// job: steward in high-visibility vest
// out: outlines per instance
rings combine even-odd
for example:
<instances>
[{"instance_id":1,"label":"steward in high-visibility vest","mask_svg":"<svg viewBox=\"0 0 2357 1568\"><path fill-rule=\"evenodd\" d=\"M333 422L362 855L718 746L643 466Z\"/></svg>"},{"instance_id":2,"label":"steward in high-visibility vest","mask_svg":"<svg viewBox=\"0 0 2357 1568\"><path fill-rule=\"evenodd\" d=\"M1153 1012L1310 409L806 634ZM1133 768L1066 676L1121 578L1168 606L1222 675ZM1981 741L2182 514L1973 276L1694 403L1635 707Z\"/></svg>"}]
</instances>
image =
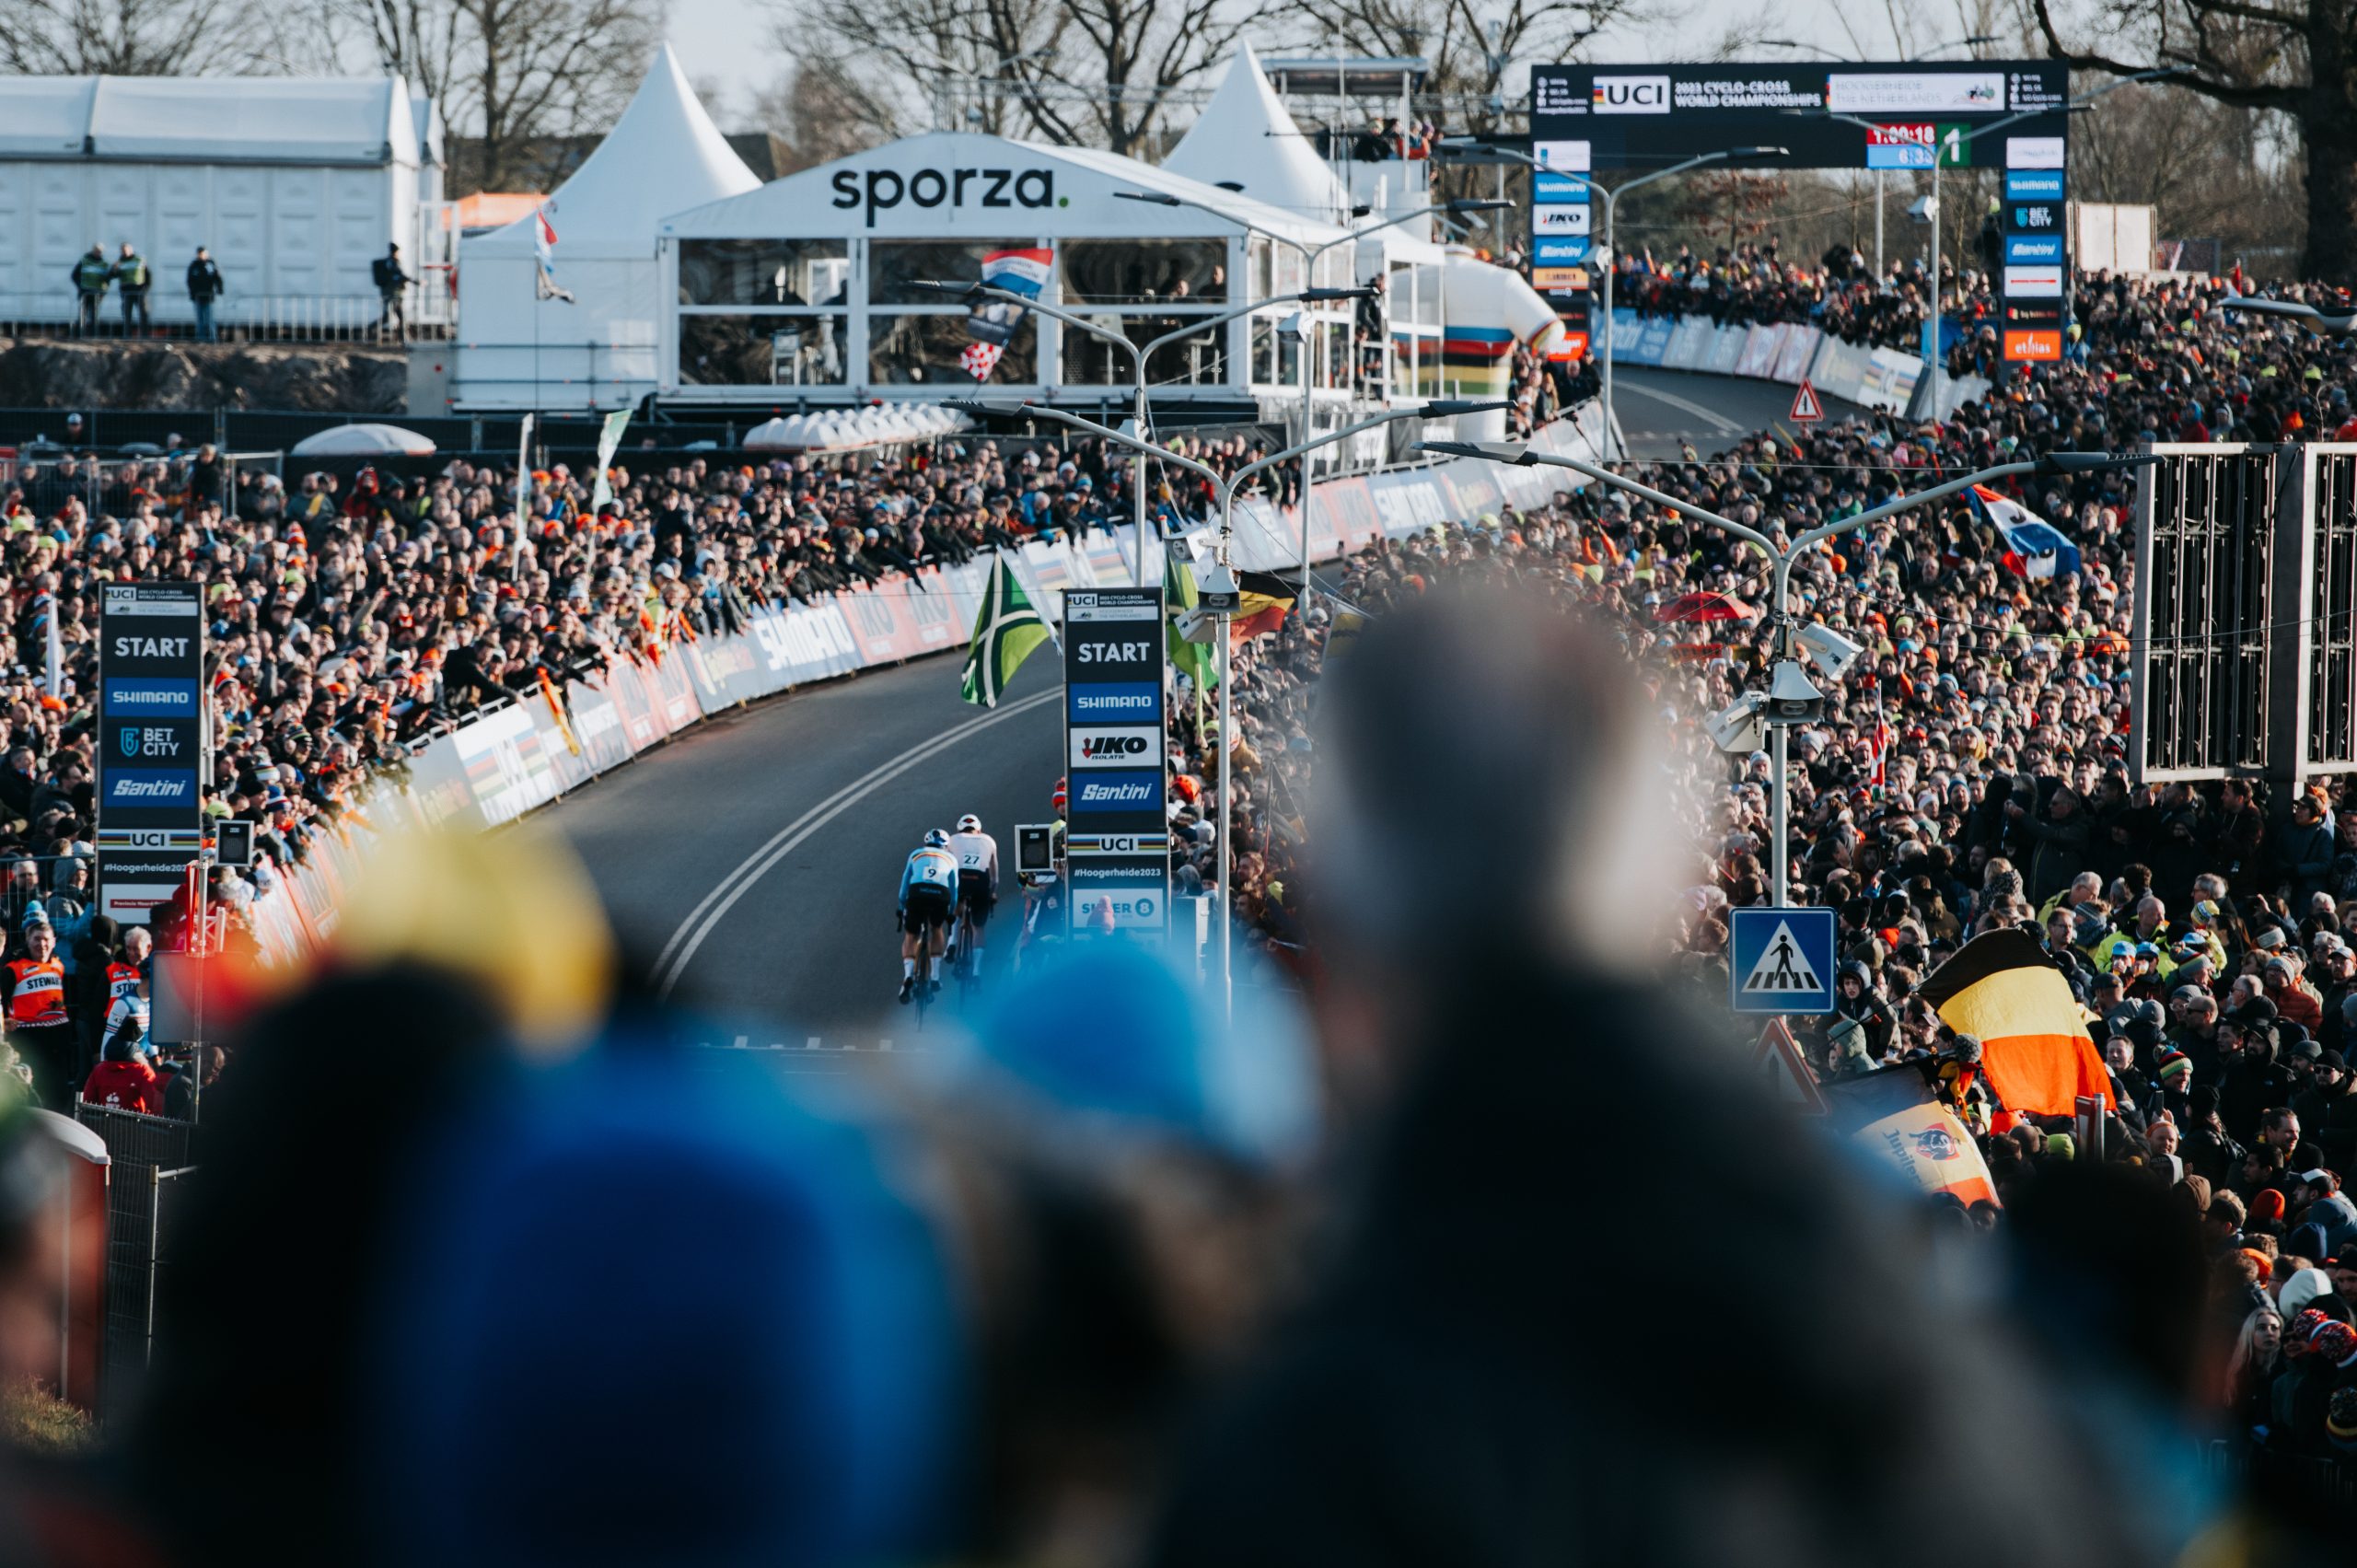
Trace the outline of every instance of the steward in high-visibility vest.
<instances>
[{"instance_id":1,"label":"steward in high-visibility vest","mask_svg":"<svg viewBox=\"0 0 2357 1568\"><path fill-rule=\"evenodd\" d=\"M69 1113L80 1078L79 1043L67 1017L64 968L55 958L55 934L45 919L28 923L21 932L27 956L6 963L6 1025L11 1042L33 1070L35 1090L43 1106Z\"/></svg>"}]
</instances>

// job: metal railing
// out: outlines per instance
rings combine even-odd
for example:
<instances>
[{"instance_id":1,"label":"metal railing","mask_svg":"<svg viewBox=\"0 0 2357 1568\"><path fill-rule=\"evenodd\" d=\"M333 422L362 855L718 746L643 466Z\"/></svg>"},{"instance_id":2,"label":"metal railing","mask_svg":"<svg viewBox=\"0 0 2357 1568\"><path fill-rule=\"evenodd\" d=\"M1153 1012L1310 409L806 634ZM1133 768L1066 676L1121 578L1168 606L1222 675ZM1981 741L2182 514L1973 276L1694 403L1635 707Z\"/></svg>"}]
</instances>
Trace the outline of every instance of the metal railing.
<instances>
[{"instance_id":1,"label":"metal railing","mask_svg":"<svg viewBox=\"0 0 2357 1568\"><path fill-rule=\"evenodd\" d=\"M223 342L396 342L447 339L455 329L456 308L446 284L439 280L412 284L403 288L399 323L386 326L384 302L378 295L226 296L214 303L215 337ZM147 296L147 319L140 323L127 318L121 290L110 290L98 299L95 323L84 324L78 296L69 288L0 295L0 336L113 342L192 342L198 336L194 305L185 293L155 288Z\"/></svg>"},{"instance_id":2,"label":"metal railing","mask_svg":"<svg viewBox=\"0 0 2357 1568\"><path fill-rule=\"evenodd\" d=\"M170 1265L179 1216L193 1171L195 1124L77 1101L75 1118L99 1136L109 1152L105 1338L100 1381L100 1409L109 1419L127 1411L153 1354L159 1283Z\"/></svg>"}]
</instances>

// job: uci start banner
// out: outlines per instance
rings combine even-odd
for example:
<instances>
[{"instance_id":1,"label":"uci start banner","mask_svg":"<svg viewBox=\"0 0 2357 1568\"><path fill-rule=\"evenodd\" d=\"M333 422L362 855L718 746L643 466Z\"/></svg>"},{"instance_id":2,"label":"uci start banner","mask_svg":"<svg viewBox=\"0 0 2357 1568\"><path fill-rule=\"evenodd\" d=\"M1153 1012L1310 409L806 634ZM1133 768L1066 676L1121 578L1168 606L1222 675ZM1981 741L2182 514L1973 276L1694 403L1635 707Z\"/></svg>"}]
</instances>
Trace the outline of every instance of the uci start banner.
<instances>
[{"instance_id":1,"label":"uci start banner","mask_svg":"<svg viewBox=\"0 0 2357 1568\"><path fill-rule=\"evenodd\" d=\"M141 924L180 887L202 845L201 786L205 757L202 588L195 583L156 582L106 585L100 602L97 835L100 911L120 922Z\"/></svg>"},{"instance_id":2,"label":"uci start banner","mask_svg":"<svg viewBox=\"0 0 2357 1568\"><path fill-rule=\"evenodd\" d=\"M1169 869L1165 787L1163 592L1157 588L1073 589L1063 595L1066 703L1065 749L1068 784L1067 868L1071 928L1075 935L1115 934L1163 935L1167 917Z\"/></svg>"}]
</instances>

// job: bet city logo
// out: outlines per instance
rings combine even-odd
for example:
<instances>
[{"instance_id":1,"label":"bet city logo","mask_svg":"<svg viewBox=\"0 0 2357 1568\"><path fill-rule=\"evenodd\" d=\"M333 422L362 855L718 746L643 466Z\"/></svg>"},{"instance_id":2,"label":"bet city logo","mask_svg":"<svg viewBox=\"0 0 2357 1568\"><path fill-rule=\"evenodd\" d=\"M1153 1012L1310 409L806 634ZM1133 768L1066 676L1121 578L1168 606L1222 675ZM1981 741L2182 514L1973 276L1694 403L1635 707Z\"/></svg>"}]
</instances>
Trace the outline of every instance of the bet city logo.
<instances>
[{"instance_id":1,"label":"bet city logo","mask_svg":"<svg viewBox=\"0 0 2357 1568\"><path fill-rule=\"evenodd\" d=\"M125 726L118 733L118 748L126 759L177 756L182 746L178 733L172 726Z\"/></svg>"}]
</instances>

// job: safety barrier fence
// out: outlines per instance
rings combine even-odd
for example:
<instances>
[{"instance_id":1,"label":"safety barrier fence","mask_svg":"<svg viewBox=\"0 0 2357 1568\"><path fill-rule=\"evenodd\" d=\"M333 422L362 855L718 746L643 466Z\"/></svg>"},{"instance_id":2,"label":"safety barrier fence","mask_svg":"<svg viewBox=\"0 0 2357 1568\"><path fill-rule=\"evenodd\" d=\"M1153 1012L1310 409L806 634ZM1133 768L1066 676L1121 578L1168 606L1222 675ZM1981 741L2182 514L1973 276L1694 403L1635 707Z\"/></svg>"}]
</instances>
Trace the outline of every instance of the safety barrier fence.
<instances>
[{"instance_id":1,"label":"safety barrier fence","mask_svg":"<svg viewBox=\"0 0 2357 1568\"><path fill-rule=\"evenodd\" d=\"M101 1411L110 1417L126 1410L151 1359L157 1313L157 1292L172 1258L178 1219L190 1188L184 1179L194 1171L196 1127L193 1123L86 1103L75 1104L75 1118L103 1141L108 1151L104 1334L100 1392Z\"/></svg>"},{"instance_id":2,"label":"safety barrier fence","mask_svg":"<svg viewBox=\"0 0 2357 1568\"><path fill-rule=\"evenodd\" d=\"M1921 357L1907 351L1850 343L1806 323L1722 324L1700 315L1642 317L1634 310L1617 307L1613 313L1612 362L1771 381L1796 387L1805 378L1818 393L1876 409L1926 418L1930 393L1928 366ZM1981 377L1949 377L1942 382L1942 416L1989 390L1991 383Z\"/></svg>"},{"instance_id":3,"label":"safety barrier fence","mask_svg":"<svg viewBox=\"0 0 2357 1568\"><path fill-rule=\"evenodd\" d=\"M602 672L476 714L412 754L402 775L389 775L252 900L250 918L265 958L292 959L331 935L344 889L375 843L403 827L493 828L515 820L720 711L794 687L966 646L981 601L991 563L988 556L804 603L755 606L738 630L673 639L658 656L618 660ZM1316 486L1309 554L1323 562L1375 541L1494 512L1503 502L1530 507L1579 482L1565 470L1511 468L1466 459L1339 479ZM1062 590L1130 581L1135 543L1129 529L1028 542L1013 553L1013 567L1045 616L1059 614ZM1298 510L1254 501L1237 507L1236 561L1242 566L1280 570L1300 560ZM1538 432L1534 446L1594 458L1601 413L1591 404Z\"/></svg>"},{"instance_id":4,"label":"safety barrier fence","mask_svg":"<svg viewBox=\"0 0 2357 1568\"><path fill-rule=\"evenodd\" d=\"M214 328L217 341L298 343L395 342L450 338L455 325L455 308L446 286L412 284L403 290L400 319L386 328L384 299L375 292L358 295L226 295L214 303ZM121 290L110 289L98 302L94 323L82 323L78 297L70 288L24 293L0 293L0 337L191 343L197 337L195 308L184 290L158 283L148 294L146 320L127 319Z\"/></svg>"}]
</instances>

